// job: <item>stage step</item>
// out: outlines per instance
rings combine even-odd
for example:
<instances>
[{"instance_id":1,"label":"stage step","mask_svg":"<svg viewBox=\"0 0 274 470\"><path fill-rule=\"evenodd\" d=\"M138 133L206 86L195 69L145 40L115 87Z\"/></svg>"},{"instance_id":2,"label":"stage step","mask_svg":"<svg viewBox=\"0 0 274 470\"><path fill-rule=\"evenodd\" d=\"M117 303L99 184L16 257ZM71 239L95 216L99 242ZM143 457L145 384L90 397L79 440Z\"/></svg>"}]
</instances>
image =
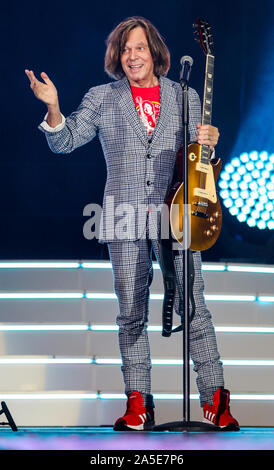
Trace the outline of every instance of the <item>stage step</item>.
<instances>
[{"instance_id":1,"label":"stage step","mask_svg":"<svg viewBox=\"0 0 274 470\"><path fill-rule=\"evenodd\" d=\"M22 356L18 357L8 356L0 359L1 392L19 391L27 393L42 390L48 391L69 390L98 390L107 393L123 393L121 366L119 359L113 360L102 358L55 358L44 356ZM261 361L246 361L242 363L237 360L231 360L223 359L226 385L233 393L254 394L252 393L271 394L274 389L273 371L274 367L274 361L265 360ZM181 393L183 388L182 383L182 361L177 359L168 363L152 357L152 380L153 390L163 393ZM190 362L191 393L197 393L196 382L196 373L192 371L194 365Z\"/></svg>"},{"instance_id":2,"label":"stage step","mask_svg":"<svg viewBox=\"0 0 274 470\"><path fill-rule=\"evenodd\" d=\"M117 301L114 294L111 266L109 262L72 261L63 264L59 261L46 262L11 262L0 263L0 306L1 312L0 335L0 399L7 402L19 426L64 426L85 425L92 426L109 424L124 411L124 398L102 399L101 394L123 394L123 387L115 321L118 311ZM244 426L267 426L273 424L274 357L273 338L274 331L273 266L265 266L205 263L203 269L207 307L211 312L216 329L219 348L224 365L226 385L236 399L232 398L232 410ZM154 279L151 287L150 318L149 326L157 330L149 332L153 365L152 382L154 394L182 394L182 333L177 333L168 338L161 337L161 317L163 286L160 269L155 264ZM156 399L158 423L181 419L182 399ZM196 398L190 401L193 411L192 419L201 419L200 401ZM196 378L191 366L191 393L197 397ZM174 313L174 325L179 325L179 317Z\"/></svg>"},{"instance_id":3,"label":"stage step","mask_svg":"<svg viewBox=\"0 0 274 470\"><path fill-rule=\"evenodd\" d=\"M48 392L42 391L38 394L29 394L27 398L25 394L2 394L4 400L7 404L17 427L32 426L111 426L119 416L123 415L125 411L125 397L116 398L96 398L96 392L88 391L69 391ZM244 400L238 395L231 395L231 412L239 419L241 426L253 426L255 421L257 426L272 426L274 421L274 414L273 399L267 398L258 400L258 396L251 396L249 400ZM172 421L181 421L183 417L183 404L182 395L175 399L155 398L155 415L156 425ZM191 421L203 421L203 415L197 395L190 401Z\"/></svg>"},{"instance_id":4,"label":"stage step","mask_svg":"<svg viewBox=\"0 0 274 470\"><path fill-rule=\"evenodd\" d=\"M0 357L12 355L40 355L68 357L107 357L120 358L119 348L117 340L116 324L104 325L98 325L98 328L110 327L111 331L82 330L68 331L1 331L6 325L2 323L0 327ZM236 332L232 329L227 332L215 322L218 345L222 359L274 359L274 327L265 328L261 334L254 326L254 332ZM151 326L157 327L160 331L148 331L152 358L171 358L178 359L182 358L182 332L173 333L169 338L161 336L162 326L160 324ZM70 325L64 323L63 328L84 327L85 324ZM23 324L16 324L17 329ZM231 349L231 341L233 341L233 346ZM29 328L34 327L29 323ZM40 325L45 328L46 324Z\"/></svg>"}]
</instances>

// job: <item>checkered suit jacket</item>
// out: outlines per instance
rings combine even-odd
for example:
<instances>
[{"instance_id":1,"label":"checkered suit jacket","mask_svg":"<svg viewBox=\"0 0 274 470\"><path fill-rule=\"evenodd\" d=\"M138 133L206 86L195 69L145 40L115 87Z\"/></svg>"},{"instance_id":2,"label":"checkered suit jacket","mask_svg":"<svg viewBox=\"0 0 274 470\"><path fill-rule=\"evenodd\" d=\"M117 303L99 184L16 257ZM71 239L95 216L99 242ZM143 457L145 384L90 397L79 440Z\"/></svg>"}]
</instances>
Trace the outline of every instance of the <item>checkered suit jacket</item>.
<instances>
[{"instance_id":1,"label":"checkered suit jacket","mask_svg":"<svg viewBox=\"0 0 274 470\"><path fill-rule=\"evenodd\" d=\"M182 130L182 91L180 85L164 77L159 78L161 103L160 112L156 126L151 137L147 132L134 105L128 80L125 76L122 80L90 88L83 98L77 110L66 118L65 125L60 131L50 132L39 126L45 134L50 148L54 153L66 154L91 141L97 134L101 143L107 166L107 179L104 194L103 207L99 233L99 241L103 242L121 239L126 240L138 240L144 232L144 224L145 216L143 207L152 204L158 205L163 203L172 180L177 153L182 144L183 135ZM189 141L196 141L196 125L201 119L201 108L198 94L190 87L189 92Z\"/></svg>"}]
</instances>

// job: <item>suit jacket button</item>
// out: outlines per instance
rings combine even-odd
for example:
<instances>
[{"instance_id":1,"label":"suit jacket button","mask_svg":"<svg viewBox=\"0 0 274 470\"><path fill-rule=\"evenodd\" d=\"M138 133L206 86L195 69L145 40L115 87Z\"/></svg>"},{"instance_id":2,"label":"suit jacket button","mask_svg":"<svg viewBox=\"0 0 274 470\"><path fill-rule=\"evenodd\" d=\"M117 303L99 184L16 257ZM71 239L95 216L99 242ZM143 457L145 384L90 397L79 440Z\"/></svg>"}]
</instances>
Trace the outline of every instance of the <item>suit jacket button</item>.
<instances>
[{"instance_id":1,"label":"suit jacket button","mask_svg":"<svg viewBox=\"0 0 274 470\"><path fill-rule=\"evenodd\" d=\"M148 180L147 182L147 186L149 186L153 183L152 182Z\"/></svg>"},{"instance_id":2,"label":"suit jacket button","mask_svg":"<svg viewBox=\"0 0 274 470\"><path fill-rule=\"evenodd\" d=\"M151 159L152 156L149 154L147 154L147 158L150 159Z\"/></svg>"}]
</instances>

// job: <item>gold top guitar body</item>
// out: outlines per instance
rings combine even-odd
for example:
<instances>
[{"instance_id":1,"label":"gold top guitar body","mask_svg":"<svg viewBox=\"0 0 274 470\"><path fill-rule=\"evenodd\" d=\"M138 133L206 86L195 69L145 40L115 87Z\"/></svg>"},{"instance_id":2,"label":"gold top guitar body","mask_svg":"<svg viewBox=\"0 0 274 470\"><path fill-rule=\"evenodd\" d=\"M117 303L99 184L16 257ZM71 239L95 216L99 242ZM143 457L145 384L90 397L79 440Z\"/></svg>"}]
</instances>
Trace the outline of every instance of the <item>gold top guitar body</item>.
<instances>
[{"instance_id":1,"label":"gold top guitar body","mask_svg":"<svg viewBox=\"0 0 274 470\"><path fill-rule=\"evenodd\" d=\"M190 249L194 251L202 251L210 248L216 241L220 233L222 222L222 213L220 203L217 197L215 183L219 175L221 167L221 161L219 158L216 162L207 164L201 162L201 146L198 144L190 144L188 150L188 166L189 170L188 177L188 190L190 225L190 231L191 235L190 242ZM173 188L173 193L170 194L170 223L173 236L178 242L182 244L183 238L183 183Z\"/></svg>"}]
</instances>

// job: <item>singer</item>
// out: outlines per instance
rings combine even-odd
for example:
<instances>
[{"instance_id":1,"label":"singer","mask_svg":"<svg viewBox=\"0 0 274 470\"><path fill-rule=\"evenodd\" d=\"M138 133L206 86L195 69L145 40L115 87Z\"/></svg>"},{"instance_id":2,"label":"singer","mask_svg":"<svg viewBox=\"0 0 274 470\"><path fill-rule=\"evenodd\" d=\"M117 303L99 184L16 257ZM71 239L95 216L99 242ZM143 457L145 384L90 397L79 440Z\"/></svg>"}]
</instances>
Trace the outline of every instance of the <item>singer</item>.
<instances>
[{"instance_id":1,"label":"singer","mask_svg":"<svg viewBox=\"0 0 274 470\"><path fill-rule=\"evenodd\" d=\"M104 197L103 214L99 242L107 243L114 276L114 288L119 302L119 314L116 320L119 327L119 343L122 361L122 370L127 398L126 414L115 421L114 430L130 430L139 431L152 429L154 425L154 404L151 389L151 361L147 330L149 307L149 289L153 278L152 259L152 249L159 258L159 231L156 225L154 237L149 235L148 224L150 208L163 203L172 181L177 152L182 144L182 90L181 85L166 78L170 65L170 54L158 30L147 19L140 17L131 17L122 21L108 36L105 58L105 71L115 81L99 86L90 88L83 98L77 110L65 118L60 111L57 91L53 83L45 73L41 73L43 82L38 80L32 70L26 70L34 95L47 105L48 111L39 129L45 133L50 149L55 153L67 154L98 135L104 152L108 173ZM224 388L223 367L217 347L215 332L210 313L205 304L200 252L194 252L195 283L193 288L196 307L195 315L190 327L190 353L197 376L197 382L204 419L221 427L239 426L230 413L229 402L229 391ZM132 205L137 213L140 203L148 207L143 231L124 232L119 225L115 231L111 231L105 204L107 196L113 196L115 207L122 203ZM201 124L200 100L196 92L189 88L189 140L210 146L213 152L220 134L215 126ZM182 256L180 252L175 259L178 286L183 281ZM178 315L182 315L179 298L174 305Z\"/></svg>"}]
</instances>

